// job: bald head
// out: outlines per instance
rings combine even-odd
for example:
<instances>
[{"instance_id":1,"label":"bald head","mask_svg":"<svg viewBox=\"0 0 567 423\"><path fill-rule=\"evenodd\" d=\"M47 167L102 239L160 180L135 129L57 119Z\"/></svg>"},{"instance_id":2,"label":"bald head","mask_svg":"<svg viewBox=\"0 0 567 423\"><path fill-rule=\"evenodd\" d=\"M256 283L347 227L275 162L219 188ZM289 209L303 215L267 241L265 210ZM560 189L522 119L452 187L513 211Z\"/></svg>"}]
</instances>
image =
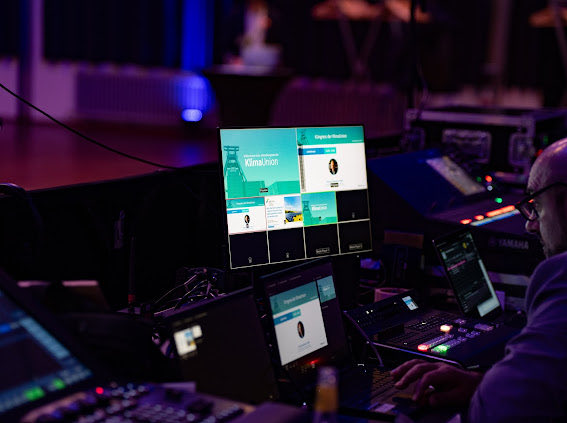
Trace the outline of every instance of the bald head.
<instances>
[{"instance_id":1,"label":"bald head","mask_svg":"<svg viewBox=\"0 0 567 423\"><path fill-rule=\"evenodd\" d=\"M560 182L567 183L567 138L556 142L543 151L533 164L530 172L527 189L529 193L538 193L532 200L537 213L537 218L526 222L526 230L538 236L543 246L544 254L548 257L567 250L567 192L565 184L554 184Z\"/></svg>"},{"instance_id":2,"label":"bald head","mask_svg":"<svg viewBox=\"0 0 567 423\"><path fill-rule=\"evenodd\" d=\"M567 182L567 137L554 143L544 150L542 154L535 161L531 169L528 184L528 190L532 192L537 190L542 187L558 181Z\"/></svg>"}]
</instances>

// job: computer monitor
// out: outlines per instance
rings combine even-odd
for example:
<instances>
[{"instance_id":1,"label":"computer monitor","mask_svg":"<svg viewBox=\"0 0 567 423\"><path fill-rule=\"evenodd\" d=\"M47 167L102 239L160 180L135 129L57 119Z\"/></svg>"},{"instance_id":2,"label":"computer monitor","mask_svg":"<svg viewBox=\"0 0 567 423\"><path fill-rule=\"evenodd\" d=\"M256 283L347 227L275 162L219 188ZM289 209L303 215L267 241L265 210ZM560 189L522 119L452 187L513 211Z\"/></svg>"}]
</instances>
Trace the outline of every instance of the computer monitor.
<instances>
[{"instance_id":1,"label":"computer monitor","mask_svg":"<svg viewBox=\"0 0 567 423\"><path fill-rule=\"evenodd\" d=\"M372 250L364 136L363 126L346 126L219 129L219 137L225 212L225 221L230 269L234 269L337 255L362 253Z\"/></svg>"}]
</instances>

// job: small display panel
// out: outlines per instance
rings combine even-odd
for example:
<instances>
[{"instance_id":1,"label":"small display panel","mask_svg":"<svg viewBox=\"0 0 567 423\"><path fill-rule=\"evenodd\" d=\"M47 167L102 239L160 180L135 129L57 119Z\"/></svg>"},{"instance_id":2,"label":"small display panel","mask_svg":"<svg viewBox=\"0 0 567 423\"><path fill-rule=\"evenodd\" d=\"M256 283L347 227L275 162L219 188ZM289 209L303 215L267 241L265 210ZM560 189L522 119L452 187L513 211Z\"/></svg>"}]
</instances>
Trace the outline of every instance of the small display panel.
<instances>
[{"instance_id":1,"label":"small display panel","mask_svg":"<svg viewBox=\"0 0 567 423\"><path fill-rule=\"evenodd\" d=\"M475 181L459 166L448 157L446 155L441 157L431 158L426 161L428 165L441 175L446 180L463 194L463 195L468 196L485 192L485 188L480 184Z\"/></svg>"},{"instance_id":2,"label":"small display panel","mask_svg":"<svg viewBox=\"0 0 567 423\"><path fill-rule=\"evenodd\" d=\"M220 129L219 134L223 174L223 180L230 263L231 269L333 255L371 251L371 242L364 134L363 126L341 126L334 127L263 128Z\"/></svg>"},{"instance_id":3,"label":"small display panel","mask_svg":"<svg viewBox=\"0 0 567 423\"><path fill-rule=\"evenodd\" d=\"M414 310L418 308L418 306L411 296L407 296L402 298L403 301L408 308L410 310Z\"/></svg>"}]
</instances>

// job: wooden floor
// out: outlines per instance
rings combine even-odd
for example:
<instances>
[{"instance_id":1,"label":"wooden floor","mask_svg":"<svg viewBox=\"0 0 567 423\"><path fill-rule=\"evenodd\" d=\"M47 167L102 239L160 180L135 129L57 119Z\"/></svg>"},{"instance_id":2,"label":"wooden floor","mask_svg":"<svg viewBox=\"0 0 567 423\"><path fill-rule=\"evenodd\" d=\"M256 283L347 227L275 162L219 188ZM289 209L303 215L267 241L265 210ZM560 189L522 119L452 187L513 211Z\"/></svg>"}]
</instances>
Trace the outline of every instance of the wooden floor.
<instances>
[{"instance_id":1,"label":"wooden floor","mask_svg":"<svg viewBox=\"0 0 567 423\"><path fill-rule=\"evenodd\" d=\"M37 123L22 125L5 120L0 133L0 183L10 182L18 185L27 190L33 190L122 178L154 172L160 168L120 156L91 143L55 124ZM148 127L103 124L80 124L78 129L91 138L128 154L168 166L181 167L217 161L217 143L215 130L181 127Z\"/></svg>"}]
</instances>

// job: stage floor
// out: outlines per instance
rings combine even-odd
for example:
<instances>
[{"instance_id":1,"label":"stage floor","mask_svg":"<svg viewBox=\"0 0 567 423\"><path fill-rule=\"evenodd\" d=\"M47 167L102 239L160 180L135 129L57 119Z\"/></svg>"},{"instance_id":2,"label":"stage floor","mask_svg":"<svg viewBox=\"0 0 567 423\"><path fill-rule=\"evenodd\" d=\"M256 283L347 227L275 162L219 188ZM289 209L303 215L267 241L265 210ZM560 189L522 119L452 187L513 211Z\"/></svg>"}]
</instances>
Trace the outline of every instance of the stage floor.
<instances>
[{"instance_id":1,"label":"stage floor","mask_svg":"<svg viewBox=\"0 0 567 423\"><path fill-rule=\"evenodd\" d=\"M34 123L23 125L5 120L0 133L0 183L10 182L18 185L27 190L33 190L108 180L151 173L159 170L160 168L132 160L106 150L89 142L59 126L48 123ZM218 160L216 133L215 129L206 129L178 127L148 127L128 125L83 123L74 127L93 139L125 153L168 166L183 167L204 163L214 162Z\"/></svg>"}]
</instances>

